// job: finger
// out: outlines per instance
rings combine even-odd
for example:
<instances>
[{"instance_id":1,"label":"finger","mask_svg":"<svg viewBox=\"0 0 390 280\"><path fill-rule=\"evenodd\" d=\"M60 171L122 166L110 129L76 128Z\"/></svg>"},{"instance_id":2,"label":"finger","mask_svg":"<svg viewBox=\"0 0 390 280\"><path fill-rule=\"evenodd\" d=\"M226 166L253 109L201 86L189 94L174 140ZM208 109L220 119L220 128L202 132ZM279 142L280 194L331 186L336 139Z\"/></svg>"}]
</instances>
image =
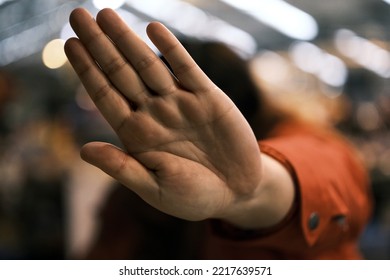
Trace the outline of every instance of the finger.
<instances>
[{"instance_id":1,"label":"finger","mask_svg":"<svg viewBox=\"0 0 390 280\"><path fill-rule=\"evenodd\" d=\"M158 192L158 187L153 177L153 173L132 157L118 148L108 143L96 142L92 142L83 146L81 150L81 157L89 163L99 168L129 188L148 201L156 201L155 197Z\"/></svg>"},{"instance_id":2,"label":"finger","mask_svg":"<svg viewBox=\"0 0 390 280\"><path fill-rule=\"evenodd\" d=\"M120 94L116 90L106 78L106 76L102 73L100 69L78 39L72 38L67 41L65 45L65 52L72 66L92 99L105 118L114 129L118 129L121 125L129 116L131 114L130 107L127 100Z\"/></svg>"},{"instance_id":3,"label":"finger","mask_svg":"<svg viewBox=\"0 0 390 280\"><path fill-rule=\"evenodd\" d=\"M75 32L90 54L96 61L115 87L130 100L137 105L141 105L146 97L148 96L146 87L135 71L128 62L121 54L111 41L101 29L89 13L89 12L83 9L75 9L70 16L70 23Z\"/></svg>"},{"instance_id":4,"label":"finger","mask_svg":"<svg viewBox=\"0 0 390 280\"><path fill-rule=\"evenodd\" d=\"M128 27L122 19L111 9L104 9L97 14L97 22L101 28L111 39L139 74L146 85L156 93L162 95L173 93L176 88L176 81L164 63L160 59L138 35L130 29Z\"/></svg>"},{"instance_id":5,"label":"finger","mask_svg":"<svg viewBox=\"0 0 390 280\"><path fill-rule=\"evenodd\" d=\"M195 62L175 36L163 25L157 22L152 22L147 28L147 33L150 39L159 50L168 62L181 85L193 92L208 92L216 87Z\"/></svg>"}]
</instances>

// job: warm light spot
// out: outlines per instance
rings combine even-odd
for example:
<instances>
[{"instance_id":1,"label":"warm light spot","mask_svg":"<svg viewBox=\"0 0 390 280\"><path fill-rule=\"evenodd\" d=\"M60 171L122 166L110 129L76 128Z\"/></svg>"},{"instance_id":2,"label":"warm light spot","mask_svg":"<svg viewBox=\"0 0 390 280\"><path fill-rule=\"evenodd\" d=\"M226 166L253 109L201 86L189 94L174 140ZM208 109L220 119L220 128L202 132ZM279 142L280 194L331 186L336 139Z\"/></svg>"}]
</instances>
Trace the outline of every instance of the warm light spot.
<instances>
[{"instance_id":1,"label":"warm light spot","mask_svg":"<svg viewBox=\"0 0 390 280\"><path fill-rule=\"evenodd\" d=\"M60 39L56 39L51 41L44 47L42 54L42 59L45 66L51 69L55 69L59 68L65 64L67 60L67 58L64 51L64 41Z\"/></svg>"}]
</instances>

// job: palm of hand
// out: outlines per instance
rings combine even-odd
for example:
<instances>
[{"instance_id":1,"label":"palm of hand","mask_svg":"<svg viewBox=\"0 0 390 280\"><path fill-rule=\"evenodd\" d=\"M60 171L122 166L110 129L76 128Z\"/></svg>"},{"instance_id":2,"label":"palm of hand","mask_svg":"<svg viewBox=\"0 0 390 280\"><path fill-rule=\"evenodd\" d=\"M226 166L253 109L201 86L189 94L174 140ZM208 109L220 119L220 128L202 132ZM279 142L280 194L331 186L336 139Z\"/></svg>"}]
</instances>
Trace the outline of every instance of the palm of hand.
<instances>
[{"instance_id":1,"label":"palm of hand","mask_svg":"<svg viewBox=\"0 0 390 280\"><path fill-rule=\"evenodd\" d=\"M66 47L68 57L94 102L116 132L124 145L126 153L107 144L89 143L82 151L83 157L126 185L153 206L169 214L191 220L196 220L212 217L223 217L229 205L254 191L261 179L260 153L255 138L249 126L241 114L227 96L212 84L178 43L175 37L159 24L150 25L148 31L151 39L170 63L176 76L172 75L157 57L108 9L98 15L97 24L89 18L85 11L79 10L72 13L71 22L81 40L70 40ZM106 33L115 44L103 36L99 36Z\"/></svg>"}]
</instances>

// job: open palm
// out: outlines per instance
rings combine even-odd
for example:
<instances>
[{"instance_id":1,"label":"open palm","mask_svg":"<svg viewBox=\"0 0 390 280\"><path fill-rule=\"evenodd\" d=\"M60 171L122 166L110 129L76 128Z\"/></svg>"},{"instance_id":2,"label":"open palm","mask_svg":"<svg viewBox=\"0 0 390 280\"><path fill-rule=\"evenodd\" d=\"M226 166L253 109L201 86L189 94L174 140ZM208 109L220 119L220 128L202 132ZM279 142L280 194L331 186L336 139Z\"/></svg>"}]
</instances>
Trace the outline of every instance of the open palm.
<instances>
[{"instance_id":1,"label":"open palm","mask_svg":"<svg viewBox=\"0 0 390 280\"><path fill-rule=\"evenodd\" d=\"M100 12L95 21L89 13L82 9L77 9L71 14L70 23L80 39L72 38L66 43L65 50L71 63L97 107L113 128L121 140L125 151L106 143L89 143L82 148L82 157L115 178L138 194L151 205L162 211L175 216L191 220L197 220L213 217L223 217L236 201L248 197L258 186L262 176L260 151L251 129L239 111L227 96L209 80L192 59L172 33L159 23L152 23L147 27L148 36L166 59L172 68L173 74L159 58L112 10L106 9Z\"/></svg>"}]
</instances>

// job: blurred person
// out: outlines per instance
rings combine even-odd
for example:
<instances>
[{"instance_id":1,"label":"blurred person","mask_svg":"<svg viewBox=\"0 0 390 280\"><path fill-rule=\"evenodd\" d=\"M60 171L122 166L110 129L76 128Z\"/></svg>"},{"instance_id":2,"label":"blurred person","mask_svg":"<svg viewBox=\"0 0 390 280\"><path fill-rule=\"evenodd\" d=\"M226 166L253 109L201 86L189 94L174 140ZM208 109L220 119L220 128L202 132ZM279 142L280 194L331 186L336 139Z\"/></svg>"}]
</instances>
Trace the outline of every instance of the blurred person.
<instances>
[{"instance_id":1,"label":"blurred person","mask_svg":"<svg viewBox=\"0 0 390 280\"><path fill-rule=\"evenodd\" d=\"M165 214L151 228L158 229L149 237L158 239L163 233L175 235L174 226L182 233L182 229L201 220L208 224L196 234L189 234L177 244L197 244L195 257L218 259L355 259L363 258L358 249L358 239L371 214L371 198L367 173L349 143L330 129L303 122L278 110L259 91L252 81L246 65L232 52L218 44L186 46L189 52L161 23L151 23L147 29L148 36L161 53L164 59L157 57L138 36L110 9L101 10L95 19L84 9L77 9L70 15L70 22L79 39L69 39L64 47L68 58L98 108L120 138L123 145L123 150L108 143L94 142L86 144L81 151L82 158L109 174L152 206ZM123 198L121 207L108 207L102 233L123 227L123 234L116 240L115 234L107 234L99 239L109 242L99 248L111 249L110 254L101 258L124 258L138 256L130 253L142 238L142 225L132 228L123 214L133 205L135 214L130 219L143 221L150 217L138 208L139 200L127 201ZM131 194L122 189L123 196ZM167 247L162 249L169 252L171 247ZM182 257L178 253L171 258Z\"/></svg>"}]
</instances>

